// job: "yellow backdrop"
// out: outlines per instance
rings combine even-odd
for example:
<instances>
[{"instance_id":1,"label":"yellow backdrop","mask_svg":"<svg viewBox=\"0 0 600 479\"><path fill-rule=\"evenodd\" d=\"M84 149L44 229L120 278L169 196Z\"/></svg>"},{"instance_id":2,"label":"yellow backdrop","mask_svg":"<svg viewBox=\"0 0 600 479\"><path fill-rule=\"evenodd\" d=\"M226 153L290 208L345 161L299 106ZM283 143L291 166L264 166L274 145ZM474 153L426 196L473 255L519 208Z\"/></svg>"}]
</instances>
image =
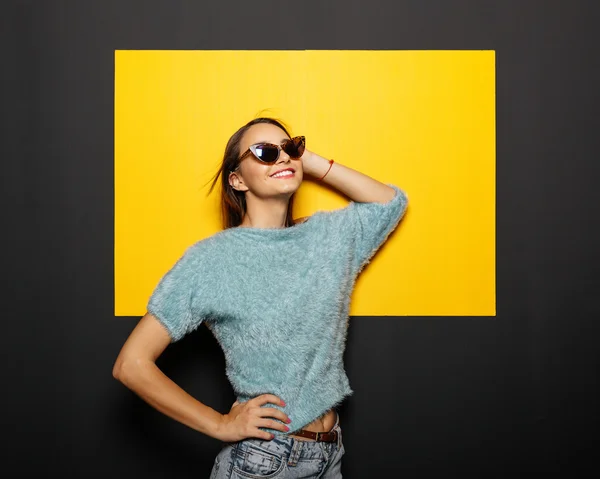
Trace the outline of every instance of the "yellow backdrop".
<instances>
[{"instance_id":1,"label":"yellow backdrop","mask_svg":"<svg viewBox=\"0 0 600 479\"><path fill-rule=\"evenodd\" d=\"M120 51L115 51L115 315L120 316L143 316L148 298L161 277L191 244L220 230L218 188L207 198L207 182L218 169L227 140L240 126L258 115L282 118L292 129L292 134L307 136L307 148L385 182L395 183L407 192L411 203L397 231L359 277L353 297L350 315L495 315L495 51ZM305 181L297 194L295 217L306 216L317 210L342 208L348 200L311 181Z\"/></svg>"}]
</instances>

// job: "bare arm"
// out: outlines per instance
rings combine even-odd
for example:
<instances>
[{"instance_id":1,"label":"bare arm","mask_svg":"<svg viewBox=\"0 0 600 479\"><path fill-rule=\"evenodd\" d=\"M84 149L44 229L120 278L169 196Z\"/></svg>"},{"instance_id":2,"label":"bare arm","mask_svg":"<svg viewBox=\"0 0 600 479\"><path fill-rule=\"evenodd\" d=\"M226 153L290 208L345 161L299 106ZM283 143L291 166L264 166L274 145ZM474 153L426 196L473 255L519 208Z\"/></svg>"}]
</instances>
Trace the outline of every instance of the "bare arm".
<instances>
[{"instance_id":1,"label":"bare arm","mask_svg":"<svg viewBox=\"0 0 600 479\"><path fill-rule=\"evenodd\" d=\"M394 197L395 193L393 189L387 185L375 179L356 170L335 161L322 182L328 184L344 194L353 201L358 202L376 202L385 203L389 201ZM326 173L329 167L329 160L306 149L302 157L303 169L306 174L320 178Z\"/></svg>"},{"instance_id":2,"label":"bare arm","mask_svg":"<svg viewBox=\"0 0 600 479\"><path fill-rule=\"evenodd\" d=\"M273 435L258 428L267 427L288 432L288 426L271 418L275 418L286 423L290 422L289 417L284 412L271 407L262 407L267 403L281 403L282 399L272 394L262 394L244 403L235 402L229 413L223 415L192 397L164 374L154 363L171 342L168 332L151 313L146 313L132 332L121 350L113 367L113 376L154 408L175 420L191 428L216 439L226 442L234 442L250 437L257 437L266 440L272 439Z\"/></svg>"},{"instance_id":3,"label":"bare arm","mask_svg":"<svg viewBox=\"0 0 600 479\"><path fill-rule=\"evenodd\" d=\"M219 427L223 416L215 410L195 399L170 379L154 363L170 343L170 338L166 330L152 314L147 313L132 332L122 348L113 367L113 376L154 408L175 420L211 437L219 439Z\"/></svg>"}]
</instances>

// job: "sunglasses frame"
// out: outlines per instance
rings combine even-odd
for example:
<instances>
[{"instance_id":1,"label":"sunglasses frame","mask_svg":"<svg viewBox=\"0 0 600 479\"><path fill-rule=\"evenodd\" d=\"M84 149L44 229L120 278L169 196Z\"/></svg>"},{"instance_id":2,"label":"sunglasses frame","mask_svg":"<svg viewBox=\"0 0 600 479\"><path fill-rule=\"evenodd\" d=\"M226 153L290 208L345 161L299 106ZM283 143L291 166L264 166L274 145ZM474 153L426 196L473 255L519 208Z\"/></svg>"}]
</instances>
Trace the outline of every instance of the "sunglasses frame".
<instances>
[{"instance_id":1,"label":"sunglasses frame","mask_svg":"<svg viewBox=\"0 0 600 479\"><path fill-rule=\"evenodd\" d=\"M291 143L293 144L295 139L300 139L302 144L305 148L306 141L304 136L297 136L290 139L284 140L281 145L271 144L273 143L262 142L251 145L245 153L241 155L238 161L242 160L247 156L252 153L256 159L260 161L265 164L274 164L278 159L282 150L285 151L285 148ZM269 162L260 159L256 153L256 148L261 146L269 146L277 148L277 157L273 160ZM233 171L237 171L239 168L239 163L238 165ZM301 156L296 158L300 158Z\"/></svg>"}]
</instances>

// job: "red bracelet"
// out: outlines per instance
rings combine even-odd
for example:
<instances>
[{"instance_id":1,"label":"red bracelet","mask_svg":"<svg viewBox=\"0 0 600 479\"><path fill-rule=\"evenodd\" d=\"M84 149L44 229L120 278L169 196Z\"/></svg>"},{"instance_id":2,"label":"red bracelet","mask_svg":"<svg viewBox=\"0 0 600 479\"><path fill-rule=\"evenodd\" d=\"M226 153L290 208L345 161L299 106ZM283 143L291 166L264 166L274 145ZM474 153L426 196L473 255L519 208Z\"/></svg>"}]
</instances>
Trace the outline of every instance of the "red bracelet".
<instances>
[{"instance_id":1,"label":"red bracelet","mask_svg":"<svg viewBox=\"0 0 600 479\"><path fill-rule=\"evenodd\" d=\"M331 159L329 161L329 167L327 171L322 177L318 179L319 181L323 179L329 172L335 160Z\"/></svg>"}]
</instances>

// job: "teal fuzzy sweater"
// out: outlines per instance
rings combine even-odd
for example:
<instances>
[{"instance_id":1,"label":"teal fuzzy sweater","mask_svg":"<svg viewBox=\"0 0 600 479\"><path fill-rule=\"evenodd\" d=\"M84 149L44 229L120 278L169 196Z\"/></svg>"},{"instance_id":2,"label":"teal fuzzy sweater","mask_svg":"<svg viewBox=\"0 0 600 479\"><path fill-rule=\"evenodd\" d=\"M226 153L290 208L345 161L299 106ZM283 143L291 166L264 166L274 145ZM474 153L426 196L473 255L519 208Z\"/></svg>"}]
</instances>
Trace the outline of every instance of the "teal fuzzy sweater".
<instances>
[{"instance_id":1,"label":"teal fuzzy sweater","mask_svg":"<svg viewBox=\"0 0 600 479\"><path fill-rule=\"evenodd\" d=\"M356 277L399 223L407 207L408 198L404 191L392 184L387 184L397 192L387 204L350 202L346 207L330 211L317 211L304 222L285 228L257 228L237 227L225 229L190 246L160 281L149 299L147 310L161 322L175 342L194 330L203 322L207 324L224 351L227 376L239 401L244 402L260 394L271 393L283 398L287 406L268 403L263 406L282 409L291 419L289 434L313 421L353 393L343 363L350 300ZM260 428L278 435L285 434L272 428Z\"/></svg>"}]
</instances>

